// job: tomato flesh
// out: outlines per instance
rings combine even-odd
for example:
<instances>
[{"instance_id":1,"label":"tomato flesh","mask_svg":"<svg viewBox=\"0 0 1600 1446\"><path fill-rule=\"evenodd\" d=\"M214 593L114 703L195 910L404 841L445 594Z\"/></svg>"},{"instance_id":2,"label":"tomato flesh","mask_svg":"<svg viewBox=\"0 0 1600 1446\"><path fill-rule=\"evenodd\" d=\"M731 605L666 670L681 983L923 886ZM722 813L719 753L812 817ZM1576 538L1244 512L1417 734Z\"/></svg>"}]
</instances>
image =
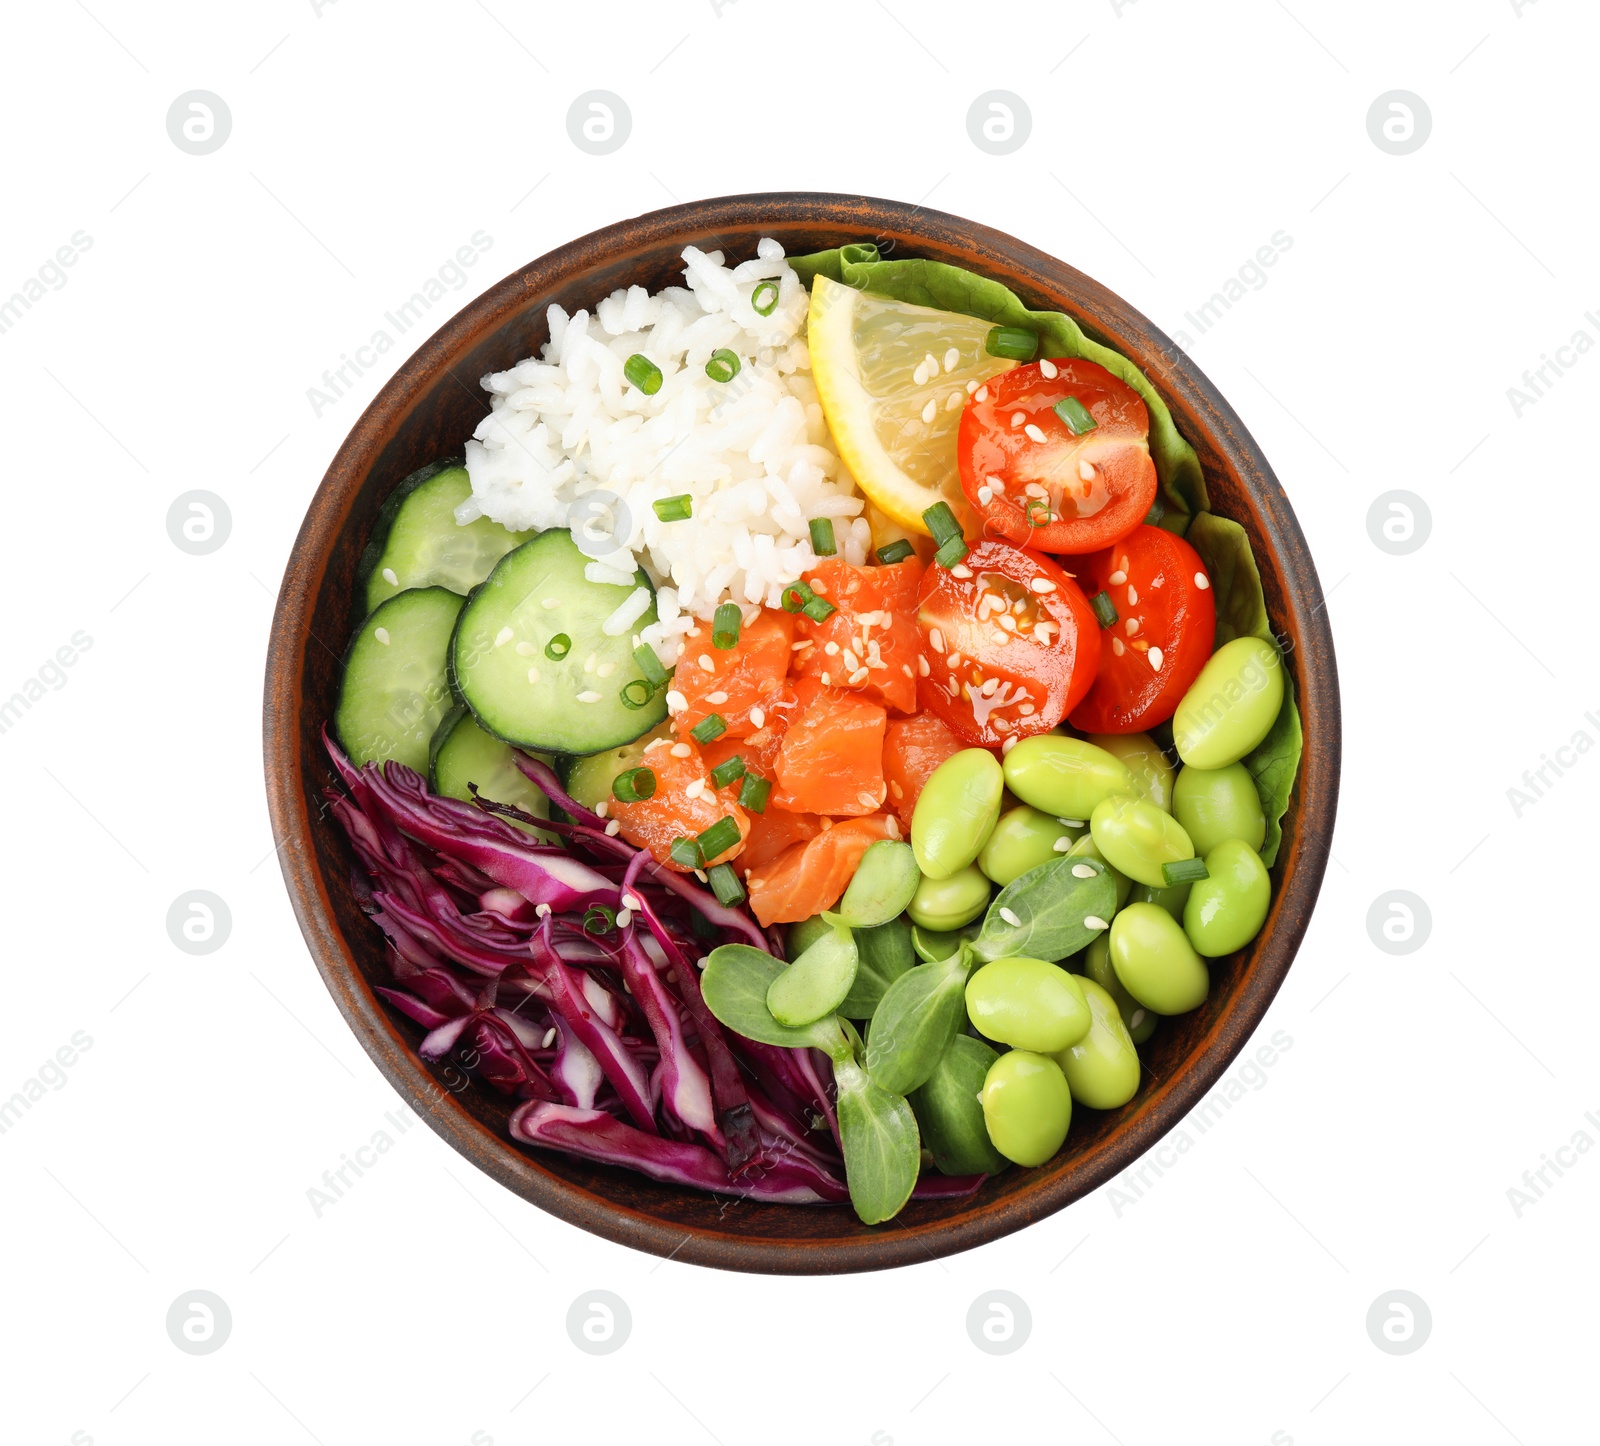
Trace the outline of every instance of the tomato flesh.
<instances>
[{"instance_id":1,"label":"tomato flesh","mask_svg":"<svg viewBox=\"0 0 1600 1446\"><path fill-rule=\"evenodd\" d=\"M795 642L812 644L796 649L791 667L797 676L824 678L830 687L860 691L872 701L904 714L916 711L915 662L921 642L912 618L924 566L915 556L889 566L855 567L838 558L826 558L803 579L836 610L820 623L803 614L798 617Z\"/></svg>"},{"instance_id":2,"label":"tomato flesh","mask_svg":"<svg viewBox=\"0 0 1600 1446\"><path fill-rule=\"evenodd\" d=\"M924 575L917 615L927 673L918 680L918 699L967 743L989 747L1054 728L1091 688L1100 658L1101 639L1097 621L1076 581L1055 563L1039 554L993 540L979 543L957 567L930 566Z\"/></svg>"},{"instance_id":3,"label":"tomato flesh","mask_svg":"<svg viewBox=\"0 0 1600 1446\"><path fill-rule=\"evenodd\" d=\"M892 806L909 830L917 798L932 772L947 759L968 745L937 713L925 711L912 717L891 719L886 726L883 754L883 774L888 790L887 806Z\"/></svg>"},{"instance_id":4,"label":"tomato flesh","mask_svg":"<svg viewBox=\"0 0 1600 1446\"><path fill-rule=\"evenodd\" d=\"M1157 473L1148 449L1149 413L1140 395L1100 365L1073 357L1034 362L989 379L964 407L956 445L963 491L983 519L986 536L997 536L1033 550L1076 555L1093 552L1124 536L1143 520L1156 497ZM1053 408L1070 396L1091 413L1097 425L1077 436Z\"/></svg>"},{"instance_id":5,"label":"tomato flesh","mask_svg":"<svg viewBox=\"0 0 1600 1446\"><path fill-rule=\"evenodd\" d=\"M1194 548L1176 534L1143 524L1113 546L1076 562L1079 581L1090 596L1106 591L1119 616L1105 631L1094 686L1070 713L1072 726L1091 733L1118 734L1141 732L1171 717L1211 654L1215 632L1215 603L1208 572Z\"/></svg>"}]
</instances>

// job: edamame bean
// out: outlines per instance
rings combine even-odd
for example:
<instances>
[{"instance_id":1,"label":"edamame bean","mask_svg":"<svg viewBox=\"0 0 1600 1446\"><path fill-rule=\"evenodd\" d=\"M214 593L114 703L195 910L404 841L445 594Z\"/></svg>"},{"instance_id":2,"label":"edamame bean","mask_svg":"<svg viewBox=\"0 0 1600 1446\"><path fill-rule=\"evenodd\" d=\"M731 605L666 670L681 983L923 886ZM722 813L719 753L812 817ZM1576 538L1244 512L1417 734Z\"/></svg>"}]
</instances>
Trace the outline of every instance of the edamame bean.
<instances>
[{"instance_id":1,"label":"edamame bean","mask_svg":"<svg viewBox=\"0 0 1600 1446\"><path fill-rule=\"evenodd\" d=\"M831 926L821 913L790 925L787 930L785 949L788 960L793 963L816 941L831 932Z\"/></svg>"},{"instance_id":2,"label":"edamame bean","mask_svg":"<svg viewBox=\"0 0 1600 1446\"><path fill-rule=\"evenodd\" d=\"M1182 1014L1198 1007L1207 997L1210 979L1205 965L1187 937L1184 929L1164 910L1153 904L1133 904L1119 911L1112 921L1109 944L1110 958L1117 977L1129 994L1142 1005L1162 1015Z\"/></svg>"},{"instance_id":3,"label":"edamame bean","mask_svg":"<svg viewBox=\"0 0 1600 1446\"><path fill-rule=\"evenodd\" d=\"M1069 858L1091 858L1105 865L1113 880L1116 890L1116 908L1121 909L1126 902L1133 884L1129 878L1112 866L1095 843L1091 834L1085 833L1066 851Z\"/></svg>"},{"instance_id":4,"label":"edamame bean","mask_svg":"<svg viewBox=\"0 0 1600 1446\"><path fill-rule=\"evenodd\" d=\"M1155 904L1165 909L1177 922L1182 923L1183 910L1189 895L1191 884L1186 882L1178 885L1158 887L1141 884L1133 885L1129 898L1133 902L1143 902Z\"/></svg>"},{"instance_id":5,"label":"edamame bean","mask_svg":"<svg viewBox=\"0 0 1600 1446\"><path fill-rule=\"evenodd\" d=\"M1141 1075L1141 1062L1113 995L1090 978L1083 981L1083 991L1093 1020L1083 1039L1055 1056L1075 1101L1093 1109L1115 1109L1129 1102L1137 1091Z\"/></svg>"},{"instance_id":6,"label":"edamame bean","mask_svg":"<svg viewBox=\"0 0 1600 1446\"><path fill-rule=\"evenodd\" d=\"M1109 934L1104 933L1097 936L1084 951L1082 972L1084 977L1100 986L1116 1003L1122 1022L1134 1044L1143 1044L1154 1034L1160 1018L1155 1012L1146 1008L1131 996L1116 975L1110 959Z\"/></svg>"},{"instance_id":7,"label":"edamame bean","mask_svg":"<svg viewBox=\"0 0 1600 1446\"><path fill-rule=\"evenodd\" d=\"M917 799L911 824L911 843L918 866L928 879L945 879L972 864L984 846L998 818L1005 777L1000 765L988 750L971 747L953 755L932 772Z\"/></svg>"},{"instance_id":8,"label":"edamame bean","mask_svg":"<svg viewBox=\"0 0 1600 1446\"><path fill-rule=\"evenodd\" d=\"M1213 770L1240 760L1267 736L1279 712L1284 694L1283 662L1272 642L1250 635L1233 639L1213 654L1179 704L1172 721L1175 745L1184 764Z\"/></svg>"},{"instance_id":9,"label":"edamame bean","mask_svg":"<svg viewBox=\"0 0 1600 1446\"><path fill-rule=\"evenodd\" d=\"M1128 795L1116 795L1099 803L1090 816L1091 833L1096 845L1110 864L1135 881L1155 887L1165 885L1162 864L1194 858L1195 850L1185 831L1177 821L1151 803Z\"/></svg>"},{"instance_id":10,"label":"edamame bean","mask_svg":"<svg viewBox=\"0 0 1600 1446\"><path fill-rule=\"evenodd\" d=\"M933 1075L909 1097L920 1128L922 1140L931 1153L936 1167L946 1175L998 1174L1007 1163L990 1141L979 1097L989 1069L1000 1056L983 1041L958 1033L950 1042Z\"/></svg>"},{"instance_id":11,"label":"edamame bean","mask_svg":"<svg viewBox=\"0 0 1600 1446\"><path fill-rule=\"evenodd\" d=\"M1184 931L1197 954L1215 958L1233 952L1251 941L1261 929L1270 906L1270 879L1258 854L1242 840L1230 839L1219 844L1205 856L1208 878L1195 882L1184 910Z\"/></svg>"},{"instance_id":12,"label":"edamame bean","mask_svg":"<svg viewBox=\"0 0 1600 1446\"><path fill-rule=\"evenodd\" d=\"M1072 1101L1064 1074L1054 1059L1027 1050L1012 1050L1001 1055L988 1069L980 1097L989 1138L1001 1155L1022 1166L1036 1166L1050 1159L1063 1144L1070 1126Z\"/></svg>"},{"instance_id":13,"label":"edamame bean","mask_svg":"<svg viewBox=\"0 0 1600 1446\"><path fill-rule=\"evenodd\" d=\"M1134 779L1137 794L1166 812L1173 812L1172 803L1175 769L1148 733L1134 733L1123 735L1089 735L1088 741L1122 761Z\"/></svg>"},{"instance_id":14,"label":"edamame bean","mask_svg":"<svg viewBox=\"0 0 1600 1446\"><path fill-rule=\"evenodd\" d=\"M1025 957L1012 957L987 963L973 973L966 983L965 998L970 1023L985 1037L1018 1048L1053 1055L1075 1043L1089 1031L1091 1020L1080 979L1053 963Z\"/></svg>"},{"instance_id":15,"label":"edamame bean","mask_svg":"<svg viewBox=\"0 0 1600 1446\"><path fill-rule=\"evenodd\" d=\"M838 915L852 928L871 928L884 924L900 915L916 892L921 876L911 846L895 840L879 839L866 849L837 909Z\"/></svg>"},{"instance_id":16,"label":"edamame bean","mask_svg":"<svg viewBox=\"0 0 1600 1446\"><path fill-rule=\"evenodd\" d=\"M913 923L924 929L940 932L955 931L980 916L988 906L990 899L990 881L975 864L969 865L943 878L923 878L906 909Z\"/></svg>"},{"instance_id":17,"label":"edamame bean","mask_svg":"<svg viewBox=\"0 0 1600 1446\"><path fill-rule=\"evenodd\" d=\"M1253 777L1243 763L1236 762L1217 769L1183 768L1174 789L1173 812L1201 857L1208 854L1218 844L1228 839L1239 839L1257 851L1264 841L1266 825L1265 816Z\"/></svg>"},{"instance_id":18,"label":"edamame bean","mask_svg":"<svg viewBox=\"0 0 1600 1446\"><path fill-rule=\"evenodd\" d=\"M1051 733L1026 738L1017 743L1004 758L1004 782L1019 799L1046 813L1072 819L1088 819L1097 803L1114 794L1136 794L1138 786L1126 765L1104 749L1077 738Z\"/></svg>"},{"instance_id":19,"label":"edamame bean","mask_svg":"<svg viewBox=\"0 0 1600 1446\"><path fill-rule=\"evenodd\" d=\"M995 883L1003 887L1027 871L1053 859L1084 832L1083 827L1069 827L1055 817L1024 804L1009 810L1000 817L977 859L978 866ZM1062 840L1068 841L1059 851L1055 845Z\"/></svg>"}]
</instances>

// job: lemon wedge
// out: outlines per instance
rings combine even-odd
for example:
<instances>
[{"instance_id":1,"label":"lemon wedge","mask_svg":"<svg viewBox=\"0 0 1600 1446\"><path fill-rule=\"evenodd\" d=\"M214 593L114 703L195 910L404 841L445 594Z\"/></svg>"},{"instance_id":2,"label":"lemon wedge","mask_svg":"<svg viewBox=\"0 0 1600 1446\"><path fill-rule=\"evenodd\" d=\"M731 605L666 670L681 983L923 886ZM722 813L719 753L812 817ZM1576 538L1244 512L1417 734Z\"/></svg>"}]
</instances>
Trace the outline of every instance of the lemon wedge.
<instances>
[{"instance_id":1,"label":"lemon wedge","mask_svg":"<svg viewBox=\"0 0 1600 1446\"><path fill-rule=\"evenodd\" d=\"M1017 363L987 354L984 343L991 324L980 319L871 295L818 275L814 280L807 325L813 377L838 451L866 497L896 523L914 533L928 534L921 513L940 500L947 501L969 538L977 534L960 482L956 448L958 422L971 390Z\"/></svg>"}]
</instances>

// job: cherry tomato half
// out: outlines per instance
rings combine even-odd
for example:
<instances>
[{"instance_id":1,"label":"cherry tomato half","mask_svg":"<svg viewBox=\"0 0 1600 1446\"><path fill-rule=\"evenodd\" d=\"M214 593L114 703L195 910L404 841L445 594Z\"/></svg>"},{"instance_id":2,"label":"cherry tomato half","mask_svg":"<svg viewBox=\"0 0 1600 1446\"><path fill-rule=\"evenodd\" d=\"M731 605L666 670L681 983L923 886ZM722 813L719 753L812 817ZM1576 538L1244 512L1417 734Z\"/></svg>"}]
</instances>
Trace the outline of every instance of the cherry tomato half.
<instances>
[{"instance_id":1,"label":"cherry tomato half","mask_svg":"<svg viewBox=\"0 0 1600 1446\"><path fill-rule=\"evenodd\" d=\"M1114 546L1074 562L1079 583L1088 597L1106 591L1117 613L1117 620L1105 628L1094 685L1071 713L1071 725L1089 733L1122 734L1143 731L1169 718L1213 652L1215 629L1215 603L1207 570L1193 547L1177 535L1155 526L1141 525Z\"/></svg>"},{"instance_id":2,"label":"cherry tomato half","mask_svg":"<svg viewBox=\"0 0 1600 1446\"><path fill-rule=\"evenodd\" d=\"M985 523L986 535L999 536L1032 550L1082 555L1106 547L1141 523L1155 498L1158 477L1148 449L1149 412L1137 392L1097 364L1076 358L1039 361L990 378L964 406L958 433L958 460L963 491ZM1077 435L1054 407L1072 398L1093 418L1095 426Z\"/></svg>"},{"instance_id":3,"label":"cherry tomato half","mask_svg":"<svg viewBox=\"0 0 1600 1446\"><path fill-rule=\"evenodd\" d=\"M1049 558L990 539L973 547L964 561L949 569L935 563L924 572L917 614L922 643L917 697L968 743L988 747L1052 729L1092 686L1102 644L1097 619L1076 582Z\"/></svg>"}]
</instances>

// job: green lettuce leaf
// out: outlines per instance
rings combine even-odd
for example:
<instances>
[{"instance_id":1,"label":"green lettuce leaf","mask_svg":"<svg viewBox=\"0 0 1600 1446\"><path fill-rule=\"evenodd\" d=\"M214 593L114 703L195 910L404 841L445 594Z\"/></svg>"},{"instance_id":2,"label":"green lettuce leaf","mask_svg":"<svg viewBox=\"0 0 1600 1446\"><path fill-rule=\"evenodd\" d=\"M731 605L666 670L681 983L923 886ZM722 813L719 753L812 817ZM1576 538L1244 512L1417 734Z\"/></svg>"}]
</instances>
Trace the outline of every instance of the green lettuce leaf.
<instances>
[{"instance_id":1,"label":"green lettuce leaf","mask_svg":"<svg viewBox=\"0 0 1600 1446\"><path fill-rule=\"evenodd\" d=\"M1202 469L1193 447L1182 437L1163 399L1142 372L1124 356L1086 336L1075 320L1062 313L1030 310L1007 287L973 272L927 259L879 260L876 247L868 242L790 259L790 264L808 287L817 274L867 292L916 304L971 315L1000 325L1030 328L1043 338L1043 354L1079 357L1100 364L1137 391L1146 403L1150 418L1150 449L1162 487L1166 509L1161 525L1181 534L1189 518L1207 510L1208 500Z\"/></svg>"},{"instance_id":2,"label":"green lettuce leaf","mask_svg":"<svg viewBox=\"0 0 1600 1446\"><path fill-rule=\"evenodd\" d=\"M1264 864L1271 867L1275 861L1282 841L1281 820L1287 809L1303 749L1302 727L1295 702L1292 679L1286 676L1284 701L1274 725L1264 740L1242 761L1254 778L1266 818L1266 833L1260 855Z\"/></svg>"},{"instance_id":3,"label":"green lettuce leaf","mask_svg":"<svg viewBox=\"0 0 1600 1446\"><path fill-rule=\"evenodd\" d=\"M1259 574L1245 529L1234 521L1206 512L1193 519L1185 537L1200 555L1211 580L1216 609L1216 648L1244 635L1272 639Z\"/></svg>"}]
</instances>

